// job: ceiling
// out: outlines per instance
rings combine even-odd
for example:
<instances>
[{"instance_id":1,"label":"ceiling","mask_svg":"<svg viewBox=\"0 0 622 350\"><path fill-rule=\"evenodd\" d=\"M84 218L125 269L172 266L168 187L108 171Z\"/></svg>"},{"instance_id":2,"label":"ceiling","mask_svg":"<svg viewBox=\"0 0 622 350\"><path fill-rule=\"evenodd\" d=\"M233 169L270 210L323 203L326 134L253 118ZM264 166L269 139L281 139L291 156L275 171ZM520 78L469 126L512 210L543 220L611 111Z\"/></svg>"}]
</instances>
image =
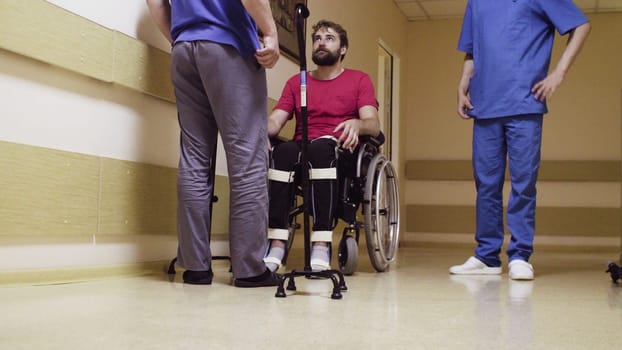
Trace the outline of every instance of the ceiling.
<instances>
[{"instance_id":1,"label":"ceiling","mask_svg":"<svg viewBox=\"0 0 622 350\"><path fill-rule=\"evenodd\" d=\"M435 20L453 18L462 18L467 0L394 0L405 15L409 21ZM618 12L622 12L622 0L574 0L578 7L587 13Z\"/></svg>"}]
</instances>

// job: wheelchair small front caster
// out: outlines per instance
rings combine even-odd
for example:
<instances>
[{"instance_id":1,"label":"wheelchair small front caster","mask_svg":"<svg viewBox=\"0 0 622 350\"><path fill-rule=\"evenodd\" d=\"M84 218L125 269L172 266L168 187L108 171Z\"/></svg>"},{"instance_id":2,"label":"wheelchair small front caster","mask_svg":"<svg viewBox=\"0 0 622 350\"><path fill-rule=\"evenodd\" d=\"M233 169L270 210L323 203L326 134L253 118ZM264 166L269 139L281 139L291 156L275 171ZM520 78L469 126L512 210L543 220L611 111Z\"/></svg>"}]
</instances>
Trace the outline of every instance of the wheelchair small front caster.
<instances>
[{"instance_id":1,"label":"wheelchair small front caster","mask_svg":"<svg viewBox=\"0 0 622 350\"><path fill-rule=\"evenodd\" d=\"M349 235L345 235L341 240L338 250L338 258L339 268L341 272L345 275L352 275L356 270L358 263L359 258L358 251L358 245L356 240L353 236Z\"/></svg>"}]
</instances>

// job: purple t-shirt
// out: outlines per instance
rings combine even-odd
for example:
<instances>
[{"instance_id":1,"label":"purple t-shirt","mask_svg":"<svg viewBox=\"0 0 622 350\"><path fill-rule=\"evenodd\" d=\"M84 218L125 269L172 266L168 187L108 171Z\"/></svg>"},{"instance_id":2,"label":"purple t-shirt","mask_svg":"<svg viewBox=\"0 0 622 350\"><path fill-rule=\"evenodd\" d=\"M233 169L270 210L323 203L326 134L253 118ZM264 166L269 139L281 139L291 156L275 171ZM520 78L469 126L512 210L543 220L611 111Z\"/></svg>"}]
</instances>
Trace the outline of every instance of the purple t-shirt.
<instances>
[{"instance_id":1,"label":"purple t-shirt","mask_svg":"<svg viewBox=\"0 0 622 350\"><path fill-rule=\"evenodd\" d=\"M172 0L171 36L175 42L205 40L229 45L235 47L242 56L247 57L252 56L260 46L257 34L257 26L245 9L240 0Z\"/></svg>"}]
</instances>

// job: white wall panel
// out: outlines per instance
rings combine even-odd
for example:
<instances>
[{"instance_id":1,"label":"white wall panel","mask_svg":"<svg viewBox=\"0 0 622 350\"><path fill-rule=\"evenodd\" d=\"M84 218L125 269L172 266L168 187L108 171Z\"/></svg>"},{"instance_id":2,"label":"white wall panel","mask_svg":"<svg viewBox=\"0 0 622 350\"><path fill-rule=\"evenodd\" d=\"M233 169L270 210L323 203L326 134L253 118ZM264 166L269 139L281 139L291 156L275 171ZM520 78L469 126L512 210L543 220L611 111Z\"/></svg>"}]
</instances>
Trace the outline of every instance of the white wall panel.
<instances>
[{"instance_id":1,"label":"white wall panel","mask_svg":"<svg viewBox=\"0 0 622 350\"><path fill-rule=\"evenodd\" d=\"M116 30L166 51L170 51L170 45L163 37L150 17L149 11L145 0L117 0L95 1L73 0L46 0L49 2L66 9L71 12L86 18L105 27Z\"/></svg>"},{"instance_id":2,"label":"white wall panel","mask_svg":"<svg viewBox=\"0 0 622 350\"><path fill-rule=\"evenodd\" d=\"M0 89L3 93L2 116L0 120L0 140L112 158L176 167L178 158L178 125L174 105L132 90L100 82L12 54L0 50Z\"/></svg>"}]
</instances>

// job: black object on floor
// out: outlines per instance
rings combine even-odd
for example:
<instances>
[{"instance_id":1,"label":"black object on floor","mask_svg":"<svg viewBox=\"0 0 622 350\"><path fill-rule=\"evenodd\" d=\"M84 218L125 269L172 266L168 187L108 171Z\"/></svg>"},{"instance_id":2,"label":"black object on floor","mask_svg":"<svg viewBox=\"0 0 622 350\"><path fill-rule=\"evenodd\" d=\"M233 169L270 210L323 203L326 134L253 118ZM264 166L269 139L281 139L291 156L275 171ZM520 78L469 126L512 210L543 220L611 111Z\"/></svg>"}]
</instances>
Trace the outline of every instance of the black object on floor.
<instances>
[{"instance_id":1,"label":"black object on floor","mask_svg":"<svg viewBox=\"0 0 622 350\"><path fill-rule=\"evenodd\" d=\"M262 275L260 275L255 277L235 279L234 282L234 286L244 288L266 287L273 286L277 286L280 282L281 278L280 275L267 269Z\"/></svg>"},{"instance_id":2,"label":"black object on floor","mask_svg":"<svg viewBox=\"0 0 622 350\"><path fill-rule=\"evenodd\" d=\"M604 272L610 273L613 282L616 283L621 282L622 284L622 267L621 267L616 264L612 262L611 261L608 265L608 269Z\"/></svg>"},{"instance_id":3,"label":"black object on floor","mask_svg":"<svg viewBox=\"0 0 622 350\"><path fill-rule=\"evenodd\" d=\"M196 271L188 270L184 271L183 276L183 282L189 284L193 284L208 285L212 283L213 273L211 269L206 271Z\"/></svg>"}]
</instances>

